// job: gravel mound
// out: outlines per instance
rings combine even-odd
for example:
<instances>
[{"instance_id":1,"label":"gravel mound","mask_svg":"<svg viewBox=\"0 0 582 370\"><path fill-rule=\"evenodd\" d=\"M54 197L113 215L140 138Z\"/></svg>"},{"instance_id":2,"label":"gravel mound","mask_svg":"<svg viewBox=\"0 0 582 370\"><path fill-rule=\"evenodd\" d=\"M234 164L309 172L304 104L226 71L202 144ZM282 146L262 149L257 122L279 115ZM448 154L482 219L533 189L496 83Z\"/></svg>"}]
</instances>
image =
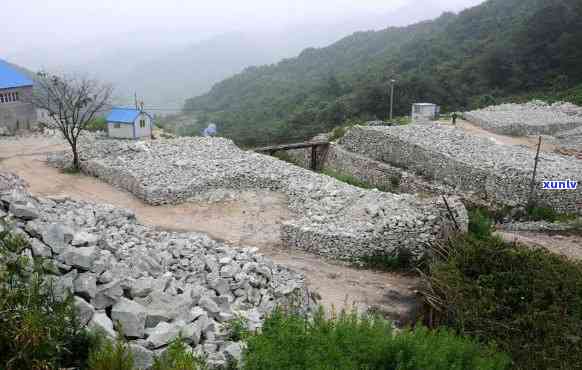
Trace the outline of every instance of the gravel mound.
<instances>
[{"instance_id":1,"label":"gravel mound","mask_svg":"<svg viewBox=\"0 0 582 370\"><path fill-rule=\"evenodd\" d=\"M420 199L412 195L398 195L360 189L319 174L306 170L271 157L241 150L229 140L217 138L184 138L146 142L131 142L87 137L82 145L81 154L83 171L129 191L148 203L153 205L185 202L191 199L198 199L218 189L239 191L264 189L287 194L290 208L295 217L281 226L283 245L349 261L362 256L390 253L400 248L408 249L417 256L424 254L426 248L444 236L453 225L441 199ZM460 202L451 199L452 210L461 228L467 228L467 212ZM49 162L61 168L71 161L67 152L49 158Z\"/></svg>"},{"instance_id":2,"label":"gravel mound","mask_svg":"<svg viewBox=\"0 0 582 370\"><path fill-rule=\"evenodd\" d=\"M570 103L559 102L550 105L540 101L533 101L525 104L505 104L489 107L479 110L464 113L464 118L473 123L489 131L499 134L517 136L540 135L553 135L558 132L582 127L582 108Z\"/></svg>"},{"instance_id":3,"label":"gravel mound","mask_svg":"<svg viewBox=\"0 0 582 370\"><path fill-rule=\"evenodd\" d=\"M413 172L430 180L437 181L456 188L460 192L472 192L484 199L504 205L515 206L527 204L534 162L535 153L524 147L497 144L488 138L476 137L466 133L460 129L435 124L431 125L412 125L396 127L354 127L339 143L348 150ZM566 158L558 155L541 153L535 187L538 199L543 203L561 212L582 213L582 189L579 185L576 190L542 190L542 181L563 180L582 181L582 162L572 158Z\"/></svg>"},{"instance_id":4,"label":"gravel mound","mask_svg":"<svg viewBox=\"0 0 582 370\"><path fill-rule=\"evenodd\" d=\"M291 305L303 311L309 311L312 304L302 275L274 263L259 254L252 248L232 248L197 233L173 233L158 231L137 223L132 212L106 205L75 201L65 198L36 198L14 188L0 193L0 216L8 216L15 225L15 231L29 240L30 246L23 254L44 259L43 263L52 273L47 277L53 282L57 295L63 297L68 293L73 294L83 324L114 338L118 335L113 322L119 322L141 369L152 365L153 356L164 351L168 344L180 334L196 353L206 356L212 366L224 365L228 359L240 356L240 343L230 341L226 326L237 314L247 318L250 329L260 328L264 317L278 305ZM10 178L14 185L19 185L18 180L0 173L0 179Z\"/></svg>"}]
</instances>

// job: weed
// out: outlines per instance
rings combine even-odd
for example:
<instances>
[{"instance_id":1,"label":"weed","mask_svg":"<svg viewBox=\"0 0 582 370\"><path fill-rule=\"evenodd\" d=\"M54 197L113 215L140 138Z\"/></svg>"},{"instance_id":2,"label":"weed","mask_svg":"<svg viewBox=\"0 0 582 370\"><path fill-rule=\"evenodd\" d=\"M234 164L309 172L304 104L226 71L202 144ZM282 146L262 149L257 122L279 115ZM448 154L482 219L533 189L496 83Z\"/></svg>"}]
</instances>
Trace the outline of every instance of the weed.
<instances>
[{"instance_id":1,"label":"weed","mask_svg":"<svg viewBox=\"0 0 582 370\"><path fill-rule=\"evenodd\" d=\"M157 357L151 370L206 370L207 366L204 360L198 357L192 353L184 342L182 338L178 338L163 352L161 356Z\"/></svg>"}]
</instances>

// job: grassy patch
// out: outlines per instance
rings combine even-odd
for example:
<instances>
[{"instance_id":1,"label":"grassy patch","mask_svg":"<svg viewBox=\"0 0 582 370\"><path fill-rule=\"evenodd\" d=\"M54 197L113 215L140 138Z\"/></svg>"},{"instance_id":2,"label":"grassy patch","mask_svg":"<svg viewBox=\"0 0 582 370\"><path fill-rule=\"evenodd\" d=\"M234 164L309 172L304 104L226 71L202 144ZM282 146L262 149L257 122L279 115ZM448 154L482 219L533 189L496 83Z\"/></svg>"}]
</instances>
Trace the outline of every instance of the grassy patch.
<instances>
[{"instance_id":1,"label":"grassy patch","mask_svg":"<svg viewBox=\"0 0 582 370\"><path fill-rule=\"evenodd\" d=\"M360 316L355 313L342 312L334 318L326 319L322 309L311 320L298 315L275 311L266 321L260 333L249 337L248 346L243 355L244 369L251 370L278 369L316 370L391 369L421 369L425 370L440 369L507 369L509 364L507 357L470 339L458 336L447 330L430 331L421 327L411 330L405 330L398 334L394 333L390 322L373 316Z\"/></svg>"},{"instance_id":2,"label":"grassy patch","mask_svg":"<svg viewBox=\"0 0 582 370\"><path fill-rule=\"evenodd\" d=\"M348 184L354 186L365 189L377 189L384 192L393 192L397 190L397 186L401 183L399 178L393 177L390 180L390 185L382 186L374 186L351 175L345 174L329 169L323 169L322 173L335 179ZM393 184L397 184L396 186Z\"/></svg>"},{"instance_id":3,"label":"grassy patch","mask_svg":"<svg viewBox=\"0 0 582 370\"><path fill-rule=\"evenodd\" d=\"M582 265L541 249L535 250L504 242L497 238L478 238L471 236L460 236L452 241L437 254L441 257L430 265L427 280L426 300L431 309L432 324L445 324L466 335L473 335L487 342L494 341L500 349L512 355L516 369L576 369L582 362L582 283Z\"/></svg>"},{"instance_id":4,"label":"grassy patch","mask_svg":"<svg viewBox=\"0 0 582 370\"><path fill-rule=\"evenodd\" d=\"M485 210L478 208L469 210L469 232L474 236L479 239L485 239L491 237L492 233L493 222L491 217L489 213Z\"/></svg>"},{"instance_id":5,"label":"grassy patch","mask_svg":"<svg viewBox=\"0 0 582 370\"><path fill-rule=\"evenodd\" d=\"M62 173L70 175L80 175L81 173L80 169L76 168L75 167L71 165L62 169Z\"/></svg>"}]
</instances>

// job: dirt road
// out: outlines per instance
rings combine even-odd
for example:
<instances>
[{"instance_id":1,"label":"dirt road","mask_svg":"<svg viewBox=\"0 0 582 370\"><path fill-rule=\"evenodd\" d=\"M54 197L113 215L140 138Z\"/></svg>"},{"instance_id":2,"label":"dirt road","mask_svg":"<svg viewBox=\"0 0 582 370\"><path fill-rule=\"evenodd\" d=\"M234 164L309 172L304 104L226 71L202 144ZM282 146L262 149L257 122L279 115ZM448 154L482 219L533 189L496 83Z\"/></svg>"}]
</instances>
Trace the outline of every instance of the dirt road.
<instances>
[{"instance_id":1,"label":"dirt road","mask_svg":"<svg viewBox=\"0 0 582 370\"><path fill-rule=\"evenodd\" d=\"M45 137L22 137L20 138L0 141L0 169L16 173L27 182L32 193L41 196L68 196L74 199L106 203L133 210L141 223L163 229L175 231L194 231L206 233L212 237L232 245L257 246L261 252L280 264L304 273L310 287L321 296L321 302L327 307L341 308L354 305L361 310L372 308L385 312L389 317L406 321L413 313L416 297L414 289L418 283L417 277L355 269L298 251L281 249L279 224L290 217L285 195L269 192L245 192L238 199L213 203L187 203L175 206L149 206L127 192L115 188L95 178L82 175L65 174L46 165L46 154L67 148L61 142Z\"/></svg>"}]
</instances>

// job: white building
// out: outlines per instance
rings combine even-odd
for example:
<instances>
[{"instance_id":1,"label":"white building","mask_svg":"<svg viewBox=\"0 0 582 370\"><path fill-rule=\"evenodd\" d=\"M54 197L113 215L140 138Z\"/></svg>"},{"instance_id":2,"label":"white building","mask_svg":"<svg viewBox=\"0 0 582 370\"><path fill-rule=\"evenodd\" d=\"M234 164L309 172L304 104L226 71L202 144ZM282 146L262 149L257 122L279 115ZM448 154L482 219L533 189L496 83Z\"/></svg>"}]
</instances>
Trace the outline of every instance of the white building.
<instances>
[{"instance_id":1,"label":"white building","mask_svg":"<svg viewBox=\"0 0 582 370\"><path fill-rule=\"evenodd\" d=\"M440 111L440 107L435 104L429 103L415 103L412 107L412 113L411 117L413 123L420 122L424 122L437 120L439 116Z\"/></svg>"},{"instance_id":2,"label":"white building","mask_svg":"<svg viewBox=\"0 0 582 370\"><path fill-rule=\"evenodd\" d=\"M108 136L114 138L137 139L151 136L153 121L152 117L147 113L141 110L132 108L113 108L107 118Z\"/></svg>"}]
</instances>

